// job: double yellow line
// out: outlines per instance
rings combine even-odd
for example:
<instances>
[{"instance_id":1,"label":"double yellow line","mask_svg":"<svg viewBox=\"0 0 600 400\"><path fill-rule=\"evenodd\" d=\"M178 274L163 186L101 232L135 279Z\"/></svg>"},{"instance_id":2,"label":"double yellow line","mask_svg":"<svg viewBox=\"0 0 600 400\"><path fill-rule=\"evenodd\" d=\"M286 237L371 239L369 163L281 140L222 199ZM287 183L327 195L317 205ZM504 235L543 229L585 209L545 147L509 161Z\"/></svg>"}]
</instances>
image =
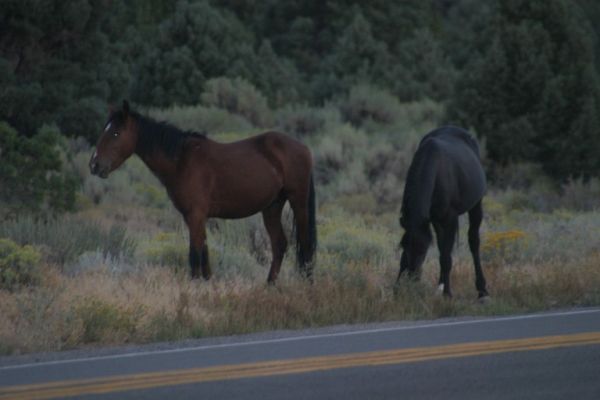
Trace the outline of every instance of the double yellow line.
<instances>
[{"instance_id":1,"label":"double yellow line","mask_svg":"<svg viewBox=\"0 0 600 400\"><path fill-rule=\"evenodd\" d=\"M82 380L74 380L15 386L0 388L0 400L11 399L17 400L34 399L44 399L145 389L166 386L225 380L303 373L344 368L387 365L451 358L465 357L499 353L550 349L554 348L600 344L600 332L567 335L446 345L442 346L379 351L350 354L313 357L210 367L116 376Z\"/></svg>"}]
</instances>

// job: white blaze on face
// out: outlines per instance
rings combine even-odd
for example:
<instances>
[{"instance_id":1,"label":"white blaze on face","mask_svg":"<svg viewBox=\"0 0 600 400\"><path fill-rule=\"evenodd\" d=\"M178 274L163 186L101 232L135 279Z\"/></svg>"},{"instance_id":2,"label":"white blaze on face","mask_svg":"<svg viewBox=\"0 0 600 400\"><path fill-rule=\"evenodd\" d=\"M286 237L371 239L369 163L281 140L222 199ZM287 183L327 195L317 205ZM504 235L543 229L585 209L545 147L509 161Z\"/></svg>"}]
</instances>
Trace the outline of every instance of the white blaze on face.
<instances>
[{"instance_id":1,"label":"white blaze on face","mask_svg":"<svg viewBox=\"0 0 600 400\"><path fill-rule=\"evenodd\" d=\"M104 132L105 130L105 132L109 130L111 126L112 122L113 121L109 121L105 128Z\"/></svg>"}]
</instances>

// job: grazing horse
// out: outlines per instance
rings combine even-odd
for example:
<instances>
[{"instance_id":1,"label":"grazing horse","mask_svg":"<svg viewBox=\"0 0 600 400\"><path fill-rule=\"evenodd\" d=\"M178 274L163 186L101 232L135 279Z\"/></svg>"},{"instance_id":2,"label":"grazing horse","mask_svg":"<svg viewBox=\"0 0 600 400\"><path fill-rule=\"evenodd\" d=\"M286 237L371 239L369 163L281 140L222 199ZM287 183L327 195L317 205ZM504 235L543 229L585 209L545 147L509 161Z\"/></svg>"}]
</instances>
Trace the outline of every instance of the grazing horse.
<instances>
[{"instance_id":1,"label":"grazing horse","mask_svg":"<svg viewBox=\"0 0 600 400\"><path fill-rule=\"evenodd\" d=\"M281 222L281 215L285 204L288 200L294 213L297 248L296 257L300 271L307 279L312 280L312 262L316 247L315 194L312 172L312 158L309 149L299 142L281 133L268 132L243 140L231 143L218 143L201 134L183 131L164 122L157 122L130 109L128 103L124 100L122 108L111 112L89 163L91 173L105 178L133 154L137 154L164 185L173 204L182 215L189 229L189 260L192 278L198 278L200 269L205 280L211 277L206 240L206 220L213 217L229 219L243 218L262 211L264 224L270 239L273 257L268 278L268 283L273 283L277 278L287 246L287 242Z\"/></svg>"},{"instance_id":2,"label":"grazing horse","mask_svg":"<svg viewBox=\"0 0 600 400\"><path fill-rule=\"evenodd\" d=\"M481 164L478 143L468 132L461 128L449 126L439 128L429 133L421 140L408 171L402 203L400 223L405 232L400 244L403 250L400 262L399 282L404 271L408 270L409 276L418 279L421 267L432 238L430 222L435 231L440 257L440 270L439 287L447 297L451 297L450 282L450 274L452 263L451 253L458 231L458 216L468 211L469 217L468 241L474 264L477 290L480 299L488 296L485 279L482 271L479 254L479 229L483 218L482 201L486 187L485 175Z\"/></svg>"}]
</instances>

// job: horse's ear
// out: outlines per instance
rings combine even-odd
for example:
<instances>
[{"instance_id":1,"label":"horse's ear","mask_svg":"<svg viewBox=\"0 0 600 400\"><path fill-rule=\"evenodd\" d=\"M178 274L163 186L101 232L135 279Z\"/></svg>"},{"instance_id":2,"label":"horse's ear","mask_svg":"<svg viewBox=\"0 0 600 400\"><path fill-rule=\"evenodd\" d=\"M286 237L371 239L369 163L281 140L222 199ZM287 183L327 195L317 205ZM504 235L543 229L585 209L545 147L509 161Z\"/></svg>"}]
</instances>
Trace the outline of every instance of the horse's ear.
<instances>
[{"instance_id":1,"label":"horse's ear","mask_svg":"<svg viewBox=\"0 0 600 400\"><path fill-rule=\"evenodd\" d=\"M108 107L109 118L115 111L115 106L113 104L109 104Z\"/></svg>"},{"instance_id":2,"label":"horse's ear","mask_svg":"<svg viewBox=\"0 0 600 400\"><path fill-rule=\"evenodd\" d=\"M122 109L125 117L127 117L130 111L130 109L129 104L127 100L123 100L123 105Z\"/></svg>"}]
</instances>

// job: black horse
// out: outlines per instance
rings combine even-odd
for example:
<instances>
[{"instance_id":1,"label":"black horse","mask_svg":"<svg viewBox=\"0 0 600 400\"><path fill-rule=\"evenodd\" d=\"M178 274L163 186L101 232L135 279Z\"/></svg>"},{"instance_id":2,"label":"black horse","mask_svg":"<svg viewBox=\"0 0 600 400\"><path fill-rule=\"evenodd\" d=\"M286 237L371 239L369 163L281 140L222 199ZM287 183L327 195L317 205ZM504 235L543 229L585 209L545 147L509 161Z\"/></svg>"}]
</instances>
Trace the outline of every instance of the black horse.
<instances>
[{"instance_id":1,"label":"black horse","mask_svg":"<svg viewBox=\"0 0 600 400\"><path fill-rule=\"evenodd\" d=\"M439 128L429 133L421 140L408 171L402 203L400 223L405 231L401 244L403 250L400 262L400 270L397 283L406 269L413 279L419 279L421 267L432 238L429 223L433 225L436 234L440 257L440 273L439 284L445 296L451 297L450 282L450 274L452 263L451 253L458 231L458 217L465 212L469 212L469 225L468 240L474 263L476 279L476 287L480 299L488 296L485 279L482 271L479 254L479 230L483 216L482 205L482 198L486 189L486 180L480 159L478 142L465 130L457 127L448 126Z\"/></svg>"}]
</instances>

